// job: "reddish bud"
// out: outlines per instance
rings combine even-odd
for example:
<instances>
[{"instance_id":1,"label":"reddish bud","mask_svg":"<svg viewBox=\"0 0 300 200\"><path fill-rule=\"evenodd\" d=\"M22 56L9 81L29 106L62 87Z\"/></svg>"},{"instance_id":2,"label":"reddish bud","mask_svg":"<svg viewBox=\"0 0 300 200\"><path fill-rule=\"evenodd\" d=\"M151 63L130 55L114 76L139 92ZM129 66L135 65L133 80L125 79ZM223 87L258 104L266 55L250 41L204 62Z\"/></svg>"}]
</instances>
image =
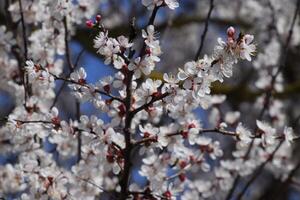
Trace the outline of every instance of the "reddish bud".
<instances>
[{"instance_id":1,"label":"reddish bud","mask_svg":"<svg viewBox=\"0 0 300 200\"><path fill-rule=\"evenodd\" d=\"M114 162L114 158L112 154L108 154L107 153L106 158L109 163L113 163Z\"/></svg>"},{"instance_id":2,"label":"reddish bud","mask_svg":"<svg viewBox=\"0 0 300 200\"><path fill-rule=\"evenodd\" d=\"M55 125L59 125L60 123L60 119L57 117L55 117L51 119L51 122Z\"/></svg>"},{"instance_id":3,"label":"reddish bud","mask_svg":"<svg viewBox=\"0 0 300 200\"><path fill-rule=\"evenodd\" d=\"M172 194L171 193L170 191L167 191L163 193L163 196L167 198L165 199L171 199Z\"/></svg>"},{"instance_id":4,"label":"reddish bud","mask_svg":"<svg viewBox=\"0 0 300 200\"><path fill-rule=\"evenodd\" d=\"M192 163L196 161L194 160L196 160L194 156L189 156L190 162Z\"/></svg>"},{"instance_id":5,"label":"reddish bud","mask_svg":"<svg viewBox=\"0 0 300 200\"><path fill-rule=\"evenodd\" d=\"M122 64L122 69L121 70L123 74L127 73L128 71L128 67L125 63L123 66Z\"/></svg>"},{"instance_id":6,"label":"reddish bud","mask_svg":"<svg viewBox=\"0 0 300 200\"><path fill-rule=\"evenodd\" d=\"M109 85L105 85L103 88L105 92L110 93L110 86Z\"/></svg>"},{"instance_id":7,"label":"reddish bud","mask_svg":"<svg viewBox=\"0 0 300 200\"><path fill-rule=\"evenodd\" d=\"M235 33L235 29L231 26L227 29L227 36L233 38Z\"/></svg>"},{"instance_id":8,"label":"reddish bud","mask_svg":"<svg viewBox=\"0 0 300 200\"><path fill-rule=\"evenodd\" d=\"M215 150L210 146L208 145L200 145L199 147L200 151L210 153L211 153Z\"/></svg>"},{"instance_id":9,"label":"reddish bud","mask_svg":"<svg viewBox=\"0 0 300 200\"><path fill-rule=\"evenodd\" d=\"M186 177L186 175L182 173L179 175L179 178L182 183L183 182L185 181Z\"/></svg>"},{"instance_id":10,"label":"reddish bud","mask_svg":"<svg viewBox=\"0 0 300 200\"><path fill-rule=\"evenodd\" d=\"M185 168L187 166L187 162L183 160L179 162L179 165L181 169Z\"/></svg>"},{"instance_id":11,"label":"reddish bud","mask_svg":"<svg viewBox=\"0 0 300 200\"><path fill-rule=\"evenodd\" d=\"M38 72L42 69L40 65L35 64L34 66L35 72Z\"/></svg>"},{"instance_id":12,"label":"reddish bud","mask_svg":"<svg viewBox=\"0 0 300 200\"><path fill-rule=\"evenodd\" d=\"M146 54L149 55L151 54L151 51L148 47L145 51Z\"/></svg>"},{"instance_id":13,"label":"reddish bud","mask_svg":"<svg viewBox=\"0 0 300 200\"><path fill-rule=\"evenodd\" d=\"M120 104L122 105L118 106L119 111L119 115L120 117L124 116L126 112L126 108L124 104Z\"/></svg>"},{"instance_id":14,"label":"reddish bud","mask_svg":"<svg viewBox=\"0 0 300 200\"><path fill-rule=\"evenodd\" d=\"M145 138L146 138L150 137L150 133L149 132L145 132L143 136Z\"/></svg>"},{"instance_id":15,"label":"reddish bud","mask_svg":"<svg viewBox=\"0 0 300 200\"><path fill-rule=\"evenodd\" d=\"M86 84L86 80L84 79L79 79L78 82L81 86L82 85Z\"/></svg>"},{"instance_id":16,"label":"reddish bud","mask_svg":"<svg viewBox=\"0 0 300 200\"><path fill-rule=\"evenodd\" d=\"M100 22L102 18L101 15L97 15L96 17L96 21L99 22Z\"/></svg>"},{"instance_id":17,"label":"reddish bud","mask_svg":"<svg viewBox=\"0 0 300 200\"><path fill-rule=\"evenodd\" d=\"M111 104L113 100L111 99L107 99L106 101L105 99L105 104L108 105L110 105Z\"/></svg>"},{"instance_id":18,"label":"reddish bud","mask_svg":"<svg viewBox=\"0 0 300 200\"><path fill-rule=\"evenodd\" d=\"M181 131L180 133L184 139L188 138L188 131Z\"/></svg>"},{"instance_id":19,"label":"reddish bud","mask_svg":"<svg viewBox=\"0 0 300 200\"><path fill-rule=\"evenodd\" d=\"M196 128L196 125L192 123L188 125L188 129L195 128Z\"/></svg>"},{"instance_id":20,"label":"reddish bud","mask_svg":"<svg viewBox=\"0 0 300 200\"><path fill-rule=\"evenodd\" d=\"M94 22L93 24L92 20L87 20L86 22L86 26L90 28L92 28L94 26Z\"/></svg>"}]
</instances>

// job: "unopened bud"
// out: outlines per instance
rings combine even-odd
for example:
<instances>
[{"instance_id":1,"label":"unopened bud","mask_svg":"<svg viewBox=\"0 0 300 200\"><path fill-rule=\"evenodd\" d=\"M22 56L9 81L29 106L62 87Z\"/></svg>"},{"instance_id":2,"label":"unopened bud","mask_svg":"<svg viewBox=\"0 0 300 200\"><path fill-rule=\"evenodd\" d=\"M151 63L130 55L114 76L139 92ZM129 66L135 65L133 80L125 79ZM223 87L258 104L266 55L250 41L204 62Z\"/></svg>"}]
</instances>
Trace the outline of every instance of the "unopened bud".
<instances>
[{"instance_id":1,"label":"unopened bud","mask_svg":"<svg viewBox=\"0 0 300 200\"><path fill-rule=\"evenodd\" d=\"M186 177L186 175L182 173L179 175L179 178L182 183L183 182L185 181Z\"/></svg>"},{"instance_id":2,"label":"unopened bud","mask_svg":"<svg viewBox=\"0 0 300 200\"><path fill-rule=\"evenodd\" d=\"M196 128L196 125L192 123L188 125L188 129L195 128Z\"/></svg>"},{"instance_id":3,"label":"unopened bud","mask_svg":"<svg viewBox=\"0 0 300 200\"><path fill-rule=\"evenodd\" d=\"M87 20L86 22L86 26L90 28L92 28L94 26L94 22L93 24L92 20Z\"/></svg>"},{"instance_id":4,"label":"unopened bud","mask_svg":"<svg viewBox=\"0 0 300 200\"><path fill-rule=\"evenodd\" d=\"M170 200L168 199L171 199L172 195L170 191L167 191L163 193L163 195L166 199Z\"/></svg>"},{"instance_id":5,"label":"unopened bud","mask_svg":"<svg viewBox=\"0 0 300 200\"><path fill-rule=\"evenodd\" d=\"M235 31L234 27L230 26L227 30L227 36L233 38L235 33Z\"/></svg>"},{"instance_id":6,"label":"unopened bud","mask_svg":"<svg viewBox=\"0 0 300 200\"><path fill-rule=\"evenodd\" d=\"M102 18L101 15L97 15L96 17L96 21L99 22L100 22Z\"/></svg>"}]
</instances>

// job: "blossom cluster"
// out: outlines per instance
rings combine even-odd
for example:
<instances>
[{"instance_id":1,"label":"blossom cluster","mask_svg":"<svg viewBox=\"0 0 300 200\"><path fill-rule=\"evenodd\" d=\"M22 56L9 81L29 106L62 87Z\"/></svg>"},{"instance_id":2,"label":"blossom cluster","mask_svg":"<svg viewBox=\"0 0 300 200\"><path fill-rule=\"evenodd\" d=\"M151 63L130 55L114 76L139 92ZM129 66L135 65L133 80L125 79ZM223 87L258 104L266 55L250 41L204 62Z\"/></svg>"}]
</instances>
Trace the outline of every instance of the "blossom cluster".
<instances>
[{"instance_id":1,"label":"blossom cluster","mask_svg":"<svg viewBox=\"0 0 300 200\"><path fill-rule=\"evenodd\" d=\"M259 70L258 78L254 84L257 88L268 91L255 100L255 109L263 111L260 117L251 119L254 128L243 120L243 111L222 110L226 100L226 95L212 94L212 85L217 83L221 85L234 74L239 62L252 61L258 47L254 44L254 35L239 33L231 25L224 34L225 38L218 38L211 54L196 60L187 62L175 72L164 73L161 77L152 77L162 59L162 48L155 22L155 15L160 8L168 8L172 10L180 6L177 0L141 0L142 4L154 13L145 28L129 37L123 35L112 37L109 30L102 22L102 16L95 12L100 0L87 1L47 0L42 1L22 0L23 4L13 3L8 8L12 20L32 28L24 39L26 46L19 48L22 44L13 35L19 34L8 29L4 26L0 26L0 71L1 75L0 88L9 92L15 98L15 108L5 119L5 124L0 127L0 152L15 154L18 162L0 166L0 195L8 196L15 195L22 200L35 199L97 199L103 197L122 199L181 199L185 200L215 198L222 196L235 188L237 177L246 178L254 174L261 168L266 168L282 181L286 181L295 166L292 157L294 142L298 137L292 127L286 125L286 117L281 114L284 107L283 102L271 99L272 92L282 89L282 77L277 78L267 65L270 51L281 48L275 40L271 40L264 52L255 58L254 67ZM103 59L103 63L113 69L113 74L102 78L94 83L88 81L89 75L84 67L78 67L70 56L69 39L75 32L75 25L86 24L88 30L97 32L92 41L95 52ZM76 104L75 113L76 117L68 117L56 104L61 91L55 89L60 83L66 84ZM88 115L80 112L80 106L86 102L91 103L96 111L106 115L108 119L104 119L97 115ZM200 108L208 114L208 122L199 118L196 112ZM231 152L226 145L224 137L230 138L235 147ZM145 180L145 184L140 184L132 178L134 173ZM67 168L62 163L71 158L75 162ZM270 64L276 65L280 59L278 54ZM63 70L64 64L62 55L66 57L67 70ZM89 19L96 14L96 23ZM264 118L265 110L271 119ZM16 54L14 59L10 54ZM17 54L23 50L24 54Z\"/></svg>"},{"instance_id":2,"label":"blossom cluster","mask_svg":"<svg viewBox=\"0 0 300 200\"><path fill-rule=\"evenodd\" d=\"M142 4L148 8L149 9L151 9L155 7L162 6L167 6L171 9L175 9L180 6L179 5L178 0L142 0Z\"/></svg>"}]
</instances>

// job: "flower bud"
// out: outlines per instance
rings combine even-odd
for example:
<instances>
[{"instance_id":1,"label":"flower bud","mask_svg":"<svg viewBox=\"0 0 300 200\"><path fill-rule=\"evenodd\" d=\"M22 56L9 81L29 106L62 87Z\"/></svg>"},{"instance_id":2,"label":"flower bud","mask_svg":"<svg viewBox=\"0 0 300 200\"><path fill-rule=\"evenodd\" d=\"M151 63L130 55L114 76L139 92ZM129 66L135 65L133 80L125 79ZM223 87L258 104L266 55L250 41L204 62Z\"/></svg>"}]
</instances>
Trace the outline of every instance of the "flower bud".
<instances>
[{"instance_id":1,"label":"flower bud","mask_svg":"<svg viewBox=\"0 0 300 200\"><path fill-rule=\"evenodd\" d=\"M170 200L168 199L171 199L172 195L170 191L167 191L163 193L163 195L166 199Z\"/></svg>"},{"instance_id":2,"label":"flower bud","mask_svg":"<svg viewBox=\"0 0 300 200\"><path fill-rule=\"evenodd\" d=\"M186 167L188 163L186 161L182 160L180 162L179 160L179 165L181 169L185 168Z\"/></svg>"},{"instance_id":3,"label":"flower bud","mask_svg":"<svg viewBox=\"0 0 300 200\"><path fill-rule=\"evenodd\" d=\"M179 173L179 178L181 182L184 182L186 179L186 175L182 173L180 175Z\"/></svg>"},{"instance_id":4,"label":"flower bud","mask_svg":"<svg viewBox=\"0 0 300 200\"><path fill-rule=\"evenodd\" d=\"M188 129L195 128L196 128L196 125L193 123L192 123L188 125Z\"/></svg>"},{"instance_id":5,"label":"flower bud","mask_svg":"<svg viewBox=\"0 0 300 200\"><path fill-rule=\"evenodd\" d=\"M96 21L99 22L100 22L102 18L101 15L97 15L96 17Z\"/></svg>"},{"instance_id":6,"label":"flower bud","mask_svg":"<svg viewBox=\"0 0 300 200\"><path fill-rule=\"evenodd\" d=\"M227 30L227 36L233 38L235 33L235 31L234 27L230 26Z\"/></svg>"},{"instance_id":7,"label":"flower bud","mask_svg":"<svg viewBox=\"0 0 300 200\"><path fill-rule=\"evenodd\" d=\"M90 28L92 28L94 26L94 22L93 24L92 20L87 20L86 22L86 26Z\"/></svg>"}]
</instances>

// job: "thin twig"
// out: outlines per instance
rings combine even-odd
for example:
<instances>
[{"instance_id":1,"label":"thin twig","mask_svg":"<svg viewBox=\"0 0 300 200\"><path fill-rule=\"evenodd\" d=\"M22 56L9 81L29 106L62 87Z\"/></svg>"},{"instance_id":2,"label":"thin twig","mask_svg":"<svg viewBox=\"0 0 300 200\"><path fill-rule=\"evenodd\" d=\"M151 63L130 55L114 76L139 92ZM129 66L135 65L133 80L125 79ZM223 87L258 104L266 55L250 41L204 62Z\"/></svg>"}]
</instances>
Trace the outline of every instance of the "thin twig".
<instances>
[{"instance_id":1,"label":"thin twig","mask_svg":"<svg viewBox=\"0 0 300 200\"><path fill-rule=\"evenodd\" d=\"M38 120L32 120L28 121L24 120L13 119L13 120L22 124L30 124L39 123L48 124L52 124L53 122L52 121Z\"/></svg>"},{"instance_id":2,"label":"thin twig","mask_svg":"<svg viewBox=\"0 0 300 200\"><path fill-rule=\"evenodd\" d=\"M171 94L167 92L166 93L159 95L161 96L156 97L152 97L152 99L150 100L151 101L139 107L132 111L132 115L133 113L134 115L143 110L148 108L150 106L157 101L161 100Z\"/></svg>"},{"instance_id":3,"label":"thin twig","mask_svg":"<svg viewBox=\"0 0 300 200\"><path fill-rule=\"evenodd\" d=\"M86 84L79 83L73 80L66 78L57 76L54 74L51 73L49 74L53 76L55 80L60 80L70 83L82 86L83 87L90 88L90 86ZM123 100L118 97L114 96L113 95L103 91L96 89L95 88L94 92L98 93L111 98L111 99L116 100L122 103L123 103Z\"/></svg>"},{"instance_id":4,"label":"thin twig","mask_svg":"<svg viewBox=\"0 0 300 200\"><path fill-rule=\"evenodd\" d=\"M74 174L76 177L85 182L90 184L95 187L104 192L110 192L108 191L107 191L102 187L87 179L85 179L75 174Z\"/></svg>"},{"instance_id":5,"label":"thin twig","mask_svg":"<svg viewBox=\"0 0 300 200\"><path fill-rule=\"evenodd\" d=\"M51 106L50 107L51 110L56 104L59 98L59 97L63 90L66 84L66 80L65 82L64 80L58 91L55 97ZM85 51L83 48L78 55L75 62L74 67L74 69L76 69L78 65L79 61L81 57ZM69 78L71 74L70 72L67 77Z\"/></svg>"},{"instance_id":6,"label":"thin twig","mask_svg":"<svg viewBox=\"0 0 300 200\"><path fill-rule=\"evenodd\" d=\"M22 0L19 0L19 7L21 19L22 31L23 42L24 48L24 58L22 63L18 63L24 65L25 63L28 59L28 46L26 32L26 27L24 17L23 9L22 4ZM25 102L24 105L26 109L27 104L27 100L30 95L31 97L31 88L28 82L28 74L25 74L25 77L23 77L24 91L24 98ZM24 76L24 73L20 74Z\"/></svg>"},{"instance_id":7,"label":"thin twig","mask_svg":"<svg viewBox=\"0 0 300 200\"><path fill-rule=\"evenodd\" d=\"M81 132L79 129L77 137L77 163L80 161L82 156L81 155L81 149L82 143ZM75 103L76 113L76 118L79 122L80 120L80 114L81 116L80 107L80 103L77 99Z\"/></svg>"},{"instance_id":8,"label":"thin twig","mask_svg":"<svg viewBox=\"0 0 300 200\"><path fill-rule=\"evenodd\" d=\"M69 42L68 28L67 23L67 19L66 15L63 19L64 31L65 31L64 36L65 47L66 57L68 65L70 71L73 72L74 70L74 66L73 66L70 53Z\"/></svg>"},{"instance_id":9,"label":"thin twig","mask_svg":"<svg viewBox=\"0 0 300 200\"><path fill-rule=\"evenodd\" d=\"M270 31L274 30L275 32L275 34L279 42L280 41L281 43L280 36L280 35L276 27L276 22L277 24L276 18L275 9L271 2L271 0L268 0L267 2L267 6L268 6L271 12L271 20L269 29Z\"/></svg>"},{"instance_id":10,"label":"thin twig","mask_svg":"<svg viewBox=\"0 0 300 200\"><path fill-rule=\"evenodd\" d=\"M240 193L240 194L237 195L237 200L243 199L242 198L244 194L250 186L259 176L263 171L264 167L271 161L276 153L284 142L284 140L282 140L276 147L275 149L265 162L262 163L257 170L256 170L251 178L242 189Z\"/></svg>"},{"instance_id":11,"label":"thin twig","mask_svg":"<svg viewBox=\"0 0 300 200\"><path fill-rule=\"evenodd\" d=\"M155 20L155 18L160 7L161 6L155 6L150 17L148 21L148 25L147 23L148 27L149 25L153 25Z\"/></svg>"},{"instance_id":12,"label":"thin twig","mask_svg":"<svg viewBox=\"0 0 300 200\"><path fill-rule=\"evenodd\" d=\"M83 47L82 49L77 56L76 61L75 59L74 69L76 69L79 63L80 59L84 53L85 51L85 50Z\"/></svg>"},{"instance_id":13,"label":"thin twig","mask_svg":"<svg viewBox=\"0 0 300 200\"><path fill-rule=\"evenodd\" d=\"M24 59L27 60L28 60L28 46L27 42L26 29L24 18L24 16L22 4L22 0L17 1L19 2L19 6L21 18L22 32L23 39L24 49Z\"/></svg>"},{"instance_id":14,"label":"thin twig","mask_svg":"<svg viewBox=\"0 0 300 200\"><path fill-rule=\"evenodd\" d=\"M72 62L70 50L69 45L69 35L67 16L64 16L63 20L64 30L65 51L67 62L70 72L69 77L72 72L73 72L75 68ZM81 131L79 131L77 137L77 164L81 159L81 146L82 144ZM79 122L80 116L80 103L76 98L75 102L76 118ZM77 58L76 63L77 66L79 60L80 54L79 55ZM62 83L62 87L63 89L64 84L67 81L64 81L63 85ZM60 90L62 91L62 89Z\"/></svg>"},{"instance_id":15,"label":"thin twig","mask_svg":"<svg viewBox=\"0 0 300 200\"><path fill-rule=\"evenodd\" d=\"M283 55L281 59L282 62L281 63L277 71L273 77L272 78L272 82L276 82L275 81L277 77L280 73L284 67L285 66L288 53L288 49L292 38L293 32L293 31L297 17L298 12L299 14L300 0L298 0L297 3L294 13L291 25L288 32L288 36L285 43L284 48L283 46L284 51Z\"/></svg>"},{"instance_id":16,"label":"thin twig","mask_svg":"<svg viewBox=\"0 0 300 200\"><path fill-rule=\"evenodd\" d=\"M236 132L224 130L216 128L212 128L214 129L205 129L199 130L198 134L209 133L217 133L221 134L225 136L229 136L238 138L239 136L240 135ZM149 142L157 142L157 138L155 137L150 137L148 138L144 138L140 140L135 142L134 144L135 146L138 145L143 144ZM166 137L170 137L177 136L183 134L180 132L177 132L173 133L169 133L164 136ZM253 136L249 138L261 138L258 136Z\"/></svg>"},{"instance_id":17,"label":"thin twig","mask_svg":"<svg viewBox=\"0 0 300 200\"><path fill-rule=\"evenodd\" d=\"M284 182L282 183L280 188L277 188L279 189L274 191L276 191L273 196L274 198L271 199L275 200L280 198L280 194L282 194L286 189L287 191L287 189L289 185L292 181L292 179L296 174L297 172L300 168L300 161L298 161L298 162L294 168L290 172L288 175L288 176Z\"/></svg>"},{"instance_id":18,"label":"thin twig","mask_svg":"<svg viewBox=\"0 0 300 200\"><path fill-rule=\"evenodd\" d=\"M63 82L56 95L51 106L50 105L50 110L55 106L58 100L60 95L64 88L66 84L66 81L63 81Z\"/></svg>"},{"instance_id":19,"label":"thin twig","mask_svg":"<svg viewBox=\"0 0 300 200\"><path fill-rule=\"evenodd\" d=\"M205 38L208 30L209 21L212 11L214 7L214 0L210 0L210 6L205 22L205 26L203 32L201 36L201 40L200 45L197 52L195 57L194 60L196 61L198 60L204 45Z\"/></svg>"}]
</instances>

